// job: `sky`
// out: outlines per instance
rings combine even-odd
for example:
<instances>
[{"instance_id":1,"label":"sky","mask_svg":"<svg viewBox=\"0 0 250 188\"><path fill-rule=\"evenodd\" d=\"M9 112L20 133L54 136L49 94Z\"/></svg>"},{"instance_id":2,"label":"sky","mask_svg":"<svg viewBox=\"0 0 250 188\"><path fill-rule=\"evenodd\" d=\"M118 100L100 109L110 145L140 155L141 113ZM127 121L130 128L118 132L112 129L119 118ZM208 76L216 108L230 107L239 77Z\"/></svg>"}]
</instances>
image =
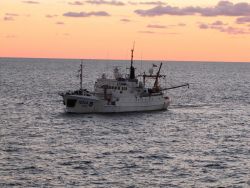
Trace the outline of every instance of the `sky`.
<instances>
[{"instance_id":1,"label":"sky","mask_svg":"<svg viewBox=\"0 0 250 188\"><path fill-rule=\"evenodd\" d=\"M212 61L235 62L250 62L250 0L224 0L222 1L214 0L122 0L9 0L0 0L0 57L59 58L88 59L130 59L130 51L135 40L135 59L171 61Z\"/></svg>"}]
</instances>

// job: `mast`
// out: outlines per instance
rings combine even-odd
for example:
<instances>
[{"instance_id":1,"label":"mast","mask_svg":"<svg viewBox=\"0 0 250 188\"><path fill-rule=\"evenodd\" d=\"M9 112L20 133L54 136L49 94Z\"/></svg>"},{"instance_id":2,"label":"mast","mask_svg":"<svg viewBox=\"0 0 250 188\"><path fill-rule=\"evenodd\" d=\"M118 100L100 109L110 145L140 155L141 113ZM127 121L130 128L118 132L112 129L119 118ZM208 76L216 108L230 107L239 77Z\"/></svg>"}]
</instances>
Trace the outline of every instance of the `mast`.
<instances>
[{"instance_id":1,"label":"mast","mask_svg":"<svg viewBox=\"0 0 250 188\"><path fill-rule=\"evenodd\" d=\"M162 65L162 61L159 68L159 69L156 75L154 86L153 88L157 90L155 91L159 91L159 82L160 72Z\"/></svg>"},{"instance_id":2,"label":"mast","mask_svg":"<svg viewBox=\"0 0 250 188\"><path fill-rule=\"evenodd\" d=\"M81 59L80 72L80 91L84 90L82 88L82 82L83 68L83 63Z\"/></svg>"},{"instance_id":3,"label":"mast","mask_svg":"<svg viewBox=\"0 0 250 188\"><path fill-rule=\"evenodd\" d=\"M135 43L134 42L133 47L131 50L131 63L130 70L130 74L129 78L131 79L135 79L135 68L133 66L133 56Z\"/></svg>"}]
</instances>

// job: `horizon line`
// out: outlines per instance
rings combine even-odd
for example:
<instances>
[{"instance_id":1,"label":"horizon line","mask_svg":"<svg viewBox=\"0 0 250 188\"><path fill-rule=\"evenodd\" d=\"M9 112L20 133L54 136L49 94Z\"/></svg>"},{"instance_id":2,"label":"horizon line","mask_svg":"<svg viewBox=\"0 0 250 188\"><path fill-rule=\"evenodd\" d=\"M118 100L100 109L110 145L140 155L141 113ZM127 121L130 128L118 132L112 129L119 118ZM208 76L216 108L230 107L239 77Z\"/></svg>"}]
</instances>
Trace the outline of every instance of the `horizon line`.
<instances>
[{"instance_id":1,"label":"horizon line","mask_svg":"<svg viewBox=\"0 0 250 188\"><path fill-rule=\"evenodd\" d=\"M100 61L102 60L119 61L130 61L130 59L111 59L89 58L69 58L51 57L6 57L0 56L0 59L47 59L68 60L96 60ZM203 63L250 63L250 61L218 61L214 60L210 61L206 60L170 60L172 59L164 60L146 59L134 59L134 61L152 61L167 62L186 62Z\"/></svg>"}]
</instances>

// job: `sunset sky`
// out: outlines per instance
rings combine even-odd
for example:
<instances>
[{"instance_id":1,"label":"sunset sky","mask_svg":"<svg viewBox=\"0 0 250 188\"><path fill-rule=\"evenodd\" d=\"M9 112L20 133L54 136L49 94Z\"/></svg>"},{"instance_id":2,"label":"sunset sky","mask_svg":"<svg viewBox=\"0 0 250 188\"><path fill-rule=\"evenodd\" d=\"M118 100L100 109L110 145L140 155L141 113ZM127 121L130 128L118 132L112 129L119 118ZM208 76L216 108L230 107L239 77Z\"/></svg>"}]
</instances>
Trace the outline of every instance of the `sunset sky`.
<instances>
[{"instance_id":1,"label":"sunset sky","mask_svg":"<svg viewBox=\"0 0 250 188\"><path fill-rule=\"evenodd\" d=\"M0 57L19 57L93 59L130 59L130 50L135 40L136 45L135 50L135 59L155 60L200 61L221 61L250 62L250 0L232 0L228 1L208 0L169 0L167 1L153 0L80 0L76 1L72 0L0 0Z\"/></svg>"}]
</instances>

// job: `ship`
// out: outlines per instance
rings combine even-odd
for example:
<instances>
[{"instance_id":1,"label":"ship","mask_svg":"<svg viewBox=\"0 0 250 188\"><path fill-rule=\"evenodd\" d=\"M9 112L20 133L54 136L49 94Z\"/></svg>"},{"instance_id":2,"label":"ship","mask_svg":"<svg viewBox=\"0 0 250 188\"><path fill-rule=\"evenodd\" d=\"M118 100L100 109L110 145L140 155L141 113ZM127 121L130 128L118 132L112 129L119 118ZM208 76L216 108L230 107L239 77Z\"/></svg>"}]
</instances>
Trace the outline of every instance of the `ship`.
<instances>
[{"instance_id":1,"label":"ship","mask_svg":"<svg viewBox=\"0 0 250 188\"><path fill-rule=\"evenodd\" d=\"M159 79L167 77L164 75L160 74L162 66L162 61L159 66L153 65L153 67L159 67L155 75L152 67L149 71L149 74L144 73L136 76L133 57L134 53L134 46L131 51L131 59L129 71L129 74L125 76L122 75L117 67L114 68L113 73L113 78L107 78L105 73L100 76L95 82L93 91L89 91L83 88L83 65L81 62L80 69L80 88L74 91L60 92L59 94L63 99L63 103L66 107L65 110L69 113L111 113L134 112L156 111L159 110L167 110L170 103L170 98L165 95L165 91L171 89L188 86L189 88L189 84L184 84L168 88L162 88L159 83ZM153 79L154 84L150 87L146 85L146 79ZM138 81L140 76L142 81Z\"/></svg>"}]
</instances>

